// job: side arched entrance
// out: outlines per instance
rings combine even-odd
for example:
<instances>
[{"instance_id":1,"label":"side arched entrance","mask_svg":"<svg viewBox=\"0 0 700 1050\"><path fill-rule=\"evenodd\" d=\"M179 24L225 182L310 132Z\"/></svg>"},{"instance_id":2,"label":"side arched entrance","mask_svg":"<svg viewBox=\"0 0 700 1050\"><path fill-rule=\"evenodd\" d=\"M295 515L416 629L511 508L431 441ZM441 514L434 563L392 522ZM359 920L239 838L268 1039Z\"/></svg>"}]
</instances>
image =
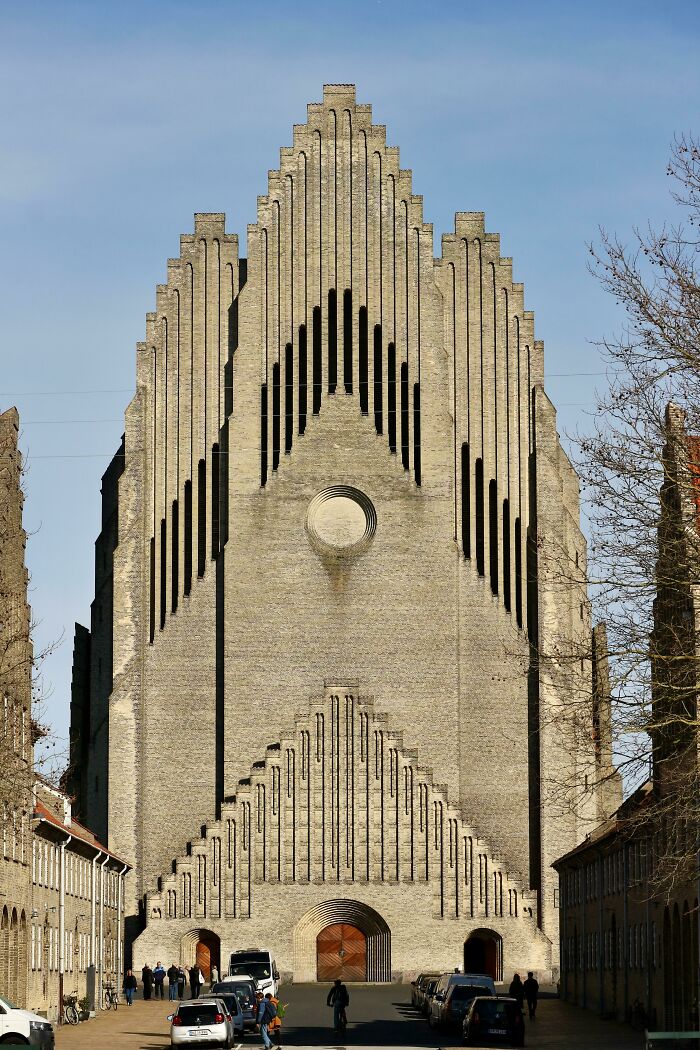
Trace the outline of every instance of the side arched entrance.
<instances>
[{"instance_id":1,"label":"side arched entrance","mask_svg":"<svg viewBox=\"0 0 700 1050\"><path fill-rule=\"evenodd\" d=\"M294 931L294 982L327 981L339 978L346 981L391 982L391 937L388 925L379 913L365 903L349 900L330 900L317 905L308 911L297 924Z\"/></svg>"},{"instance_id":2,"label":"side arched entrance","mask_svg":"<svg viewBox=\"0 0 700 1050\"><path fill-rule=\"evenodd\" d=\"M480 973L489 975L496 981L501 981L503 973L503 946L501 936L493 930L487 929L480 929L473 932L464 944L464 973Z\"/></svg>"},{"instance_id":3,"label":"side arched entrance","mask_svg":"<svg viewBox=\"0 0 700 1050\"><path fill-rule=\"evenodd\" d=\"M220 938L210 930L204 929L195 929L184 935L181 941L181 948L180 952L182 965L192 966L196 964L202 972L208 983L212 966L216 965L221 974L220 945Z\"/></svg>"}]
</instances>

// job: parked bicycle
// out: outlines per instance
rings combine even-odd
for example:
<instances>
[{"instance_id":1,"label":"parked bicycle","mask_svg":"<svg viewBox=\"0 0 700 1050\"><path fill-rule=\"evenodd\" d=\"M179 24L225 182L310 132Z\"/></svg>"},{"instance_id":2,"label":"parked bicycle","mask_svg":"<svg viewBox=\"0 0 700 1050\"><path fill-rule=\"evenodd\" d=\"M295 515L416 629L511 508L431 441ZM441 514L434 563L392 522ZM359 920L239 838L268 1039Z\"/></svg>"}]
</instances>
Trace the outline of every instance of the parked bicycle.
<instances>
[{"instance_id":1,"label":"parked bicycle","mask_svg":"<svg viewBox=\"0 0 700 1050\"><path fill-rule=\"evenodd\" d=\"M119 1000L117 989L114 984L105 984L103 987L103 992L102 1009L106 1011L113 1008L116 1012L118 1006Z\"/></svg>"},{"instance_id":2,"label":"parked bicycle","mask_svg":"<svg viewBox=\"0 0 700 1050\"><path fill-rule=\"evenodd\" d=\"M63 996L63 1014L65 1022L72 1025L77 1025L80 1020L80 1015L77 1004L78 1003L77 988L72 994Z\"/></svg>"}]
</instances>

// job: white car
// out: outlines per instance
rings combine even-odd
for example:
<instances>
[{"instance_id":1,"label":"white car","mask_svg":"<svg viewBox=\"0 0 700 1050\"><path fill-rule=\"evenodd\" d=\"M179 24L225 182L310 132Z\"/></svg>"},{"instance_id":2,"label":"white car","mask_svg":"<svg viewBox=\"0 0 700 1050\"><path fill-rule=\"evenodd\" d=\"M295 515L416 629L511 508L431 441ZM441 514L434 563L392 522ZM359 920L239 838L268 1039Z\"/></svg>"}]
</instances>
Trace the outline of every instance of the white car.
<instances>
[{"instance_id":1,"label":"white car","mask_svg":"<svg viewBox=\"0 0 700 1050\"><path fill-rule=\"evenodd\" d=\"M53 1025L43 1017L32 1012L15 1007L8 999L0 996L0 1044L8 1044L37 1046L54 1050L55 1043Z\"/></svg>"},{"instance_id":2,"label":"white car","mask_svg":"<svg viewBox=\"0 0 700 1050\"><path fill-rule=\"evenodd\" d=\"M181 1002L176 1012L170 1016L171 1024L170 1035L172 1047L191 1047L201 1045L229 1050L235 1044L235 1030L233 1022L224 1002L216 997L204 997L199 999Z\"/></svg>"}]
</instances>

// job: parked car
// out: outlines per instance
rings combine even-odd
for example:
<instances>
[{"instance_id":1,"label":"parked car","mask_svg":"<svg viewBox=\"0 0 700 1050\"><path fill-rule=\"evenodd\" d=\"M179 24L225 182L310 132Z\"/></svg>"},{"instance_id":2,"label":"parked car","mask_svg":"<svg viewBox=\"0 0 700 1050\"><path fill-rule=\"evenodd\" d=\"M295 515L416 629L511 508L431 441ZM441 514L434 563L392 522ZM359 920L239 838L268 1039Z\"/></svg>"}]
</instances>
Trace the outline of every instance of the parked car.
<instances>
[{"instance_id":1,"label":"parked car","mask_svg":"<svg viewBox=\"0 0 700 1050\"><path fill-rule=\"evenodd\" d=\"M475 1045L482 1046L485 1042L518 1047L523 1047L525 1034L523 1014L518 1002L514 998L500 997L478 997L473 1000L463 1023L463 1041L465 1045Z\"/></svg>"},{"instance_id":2,"label":"parked car","mask_svg":"<svg viewBox=\"0 0 700 1050\"><path fill-rule=\"evenodd\" d=\"M423 973L417 975L416 979L411 982L412 989L411 994L411 1002L414 1007L417 1007L418 1005L417 997L418 987L420 983L427 975Z\"/></svg>"},{"instance_id":3,"label":"parked car","mask_svg":"<svg viewBox=\"0 0 700 1050\"><path fill-rule=\"evenodd\" d=\"M241 975L224 978L211 989L212 994L221 994L225 996L234 993L240 1005L245 1029L250 1030L255 1028L257 1015L256 984L252 977Z\"/></svg>"},{"instance_id":4,"label":"parked car","mask_svg":"<svg viewBox=\"0 0 700 1050\"><path fill-rule=\"evenodd\" d=\"M234 1026L226 1006L220 997L206 997L191 1001L181 1002L176 1012L170 1016L171 1024L170 1035L172 1047L206 1045L212 1047L224 1048L228 1050L233 1046L235 1041Z\"/></svg>"},{"instance_id":5,"label":"parked car","mask_svg":"<svg viewBox=\"0 0 700 1050\"><path fill-rule=\"evenodd\" d=\"M30 1011L15 1007L8 999L0 996L0 1044L32 1045L54 1050L55 1043L53 1025L44 1018Z\"/></svg>"},{"instance_id":6,"label":"parked car","mask_svg":"<svg viewBox=\"0 0 700 1050\"><path fill-rule=\"evenodd\" d=\"M487 975L453 973L442 974L439 980L434 994L430 1002L428 1017L429 1025L434 1028L444 1023L444 1008L450 996L453 987L458 985L475 986L483 987L487 992L495 996L496 992L495 985L493 978Z\"/></svg>"},{"instance_id":7,"label":"parked car","mask_svg":"<svg viewBox=\"0 0 700 1050\"><path fill-rule=\"evenodd\" d=\"M421 992L420 1005L421 1012L427 1017L430 1012L431 1003L440 979L439 975L429 979Z\"/></svg>"},{"instance_id":8,"label":"parked car","mask_svg":"<svg viewBox=\"0 0 700 1050\"><path fill-rule=\"evenodd\" d=\"M234 1028L235 1035L243 1037L246 1025L246 1019L244 1015L240 998L236 990L238 982L218 983L210 989L210 995L224 1002L230 1015ZM248 1011L252 1016L252 1028L255 1024L255 1008L251 1005ZM243 987L248 987L248 981Z\"/></svg>"},{"instance_id":9,"label":"parked car","mask_svg":"<svg viewBox=\"0 0 700 1050\"><path fill-rule=\"evenodd\" d=\"M456 1026L460 1029L473 1000L478 997L491 997L491 990L483 985L479 984L453 984L447 995L445 1002L441 1004L440 1019L439 1023L448 1026Z\"/></svg>"},{"instance_id":10,"label":"parked car","mask_svg":"<svg viewBox=\"0 0 700 1050\"><path fill-rule=\"evenodd\" d=\"M253 948L231 953L229 963L229 976L241 976L246 975L253 978L256 983L256 988L265 994L270 993L276 997L278 992L280 976L272 953L267 949Z\"/></svg>"},{"instance_id":11,"label":"parked car","mask_svg":"<svg viewBox=\"0 0 700 1050\"><path fill-rule=\"evenodd\" d=\"M419 1010L423 1009L425 991L429 982L438 979L440 975L438 972L426 972L419 975L413 984L412 993L412 1004Z\"/></svg>"}]
</instances>

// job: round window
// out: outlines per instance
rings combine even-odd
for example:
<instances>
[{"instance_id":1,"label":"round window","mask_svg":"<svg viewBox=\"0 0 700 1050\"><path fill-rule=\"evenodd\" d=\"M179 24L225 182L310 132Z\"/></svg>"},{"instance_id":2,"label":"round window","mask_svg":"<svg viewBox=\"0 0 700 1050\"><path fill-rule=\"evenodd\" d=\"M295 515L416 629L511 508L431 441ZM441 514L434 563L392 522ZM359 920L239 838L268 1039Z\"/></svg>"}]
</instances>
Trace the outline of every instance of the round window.
<instances>
[{"instance_id":1,"label":"round window","mask_svg":"<svg viewBox=\"0 0 700 1050\"><path fill-rule=\"evenodd\" d=\"M361 491L350 486L338 485L323 490L312 499L307 512L306 528L313 545L322 552L341 557L357 553L366 548L373 538L376 528L376 512L371 500Z\"/></svg>"}]
</instances>

